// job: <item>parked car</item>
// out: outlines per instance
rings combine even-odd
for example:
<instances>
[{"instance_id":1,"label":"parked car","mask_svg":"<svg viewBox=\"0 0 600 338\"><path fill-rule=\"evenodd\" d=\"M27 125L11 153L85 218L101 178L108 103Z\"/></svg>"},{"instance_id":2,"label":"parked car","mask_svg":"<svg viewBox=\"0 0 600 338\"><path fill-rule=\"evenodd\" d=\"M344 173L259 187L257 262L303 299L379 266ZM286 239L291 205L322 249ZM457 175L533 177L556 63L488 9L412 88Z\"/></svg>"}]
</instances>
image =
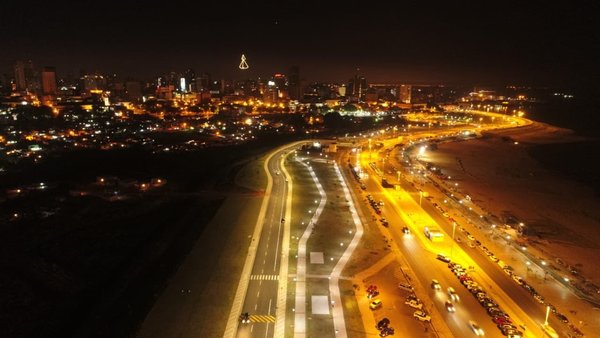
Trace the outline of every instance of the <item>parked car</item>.
<instances>
[{"instance_id":1,"label":"parked car","mask_svg":"<svg viewBox=\"0 0 600 338\"><path fill-rule=\"evenodd\" d=\"M406 305L408 305L413 308L418 309L422 309L423 305L420 301L412 299L404 301Z\"/></svg>"},{"instance_id":2,"label":"parked car","mask_svg":"<svg viewBox=\"0 0 600 338\"><path fill-rule=\"evenodd\" d=\"M413 317L420 321L429 322L431 321L431 317L425 312L421 310L418 310L413 313Z\"/></svg>"},{"instance_id":3,"label":"parked car","mask_svg":"<svg viewBox=\"0 0 600 338\"><path fill-rule=\"evenodd\" d=\"M379 308L382 307L382 301L379 299L377 299L372 302L371 302L369 306L371 310L374 310Z\"/></svg>"},{"instance_id":4,"label":"parked car","mask_svg":"<svg viewBox=\"0 0 600 338\"><path fill-rule=\"evenodd\" d=\"M385 317L379 321L378 322L376 326L377 329L380 330L381 330L386 327L390 324L390 320L386 317Z\"/></svg>"},{"instance_id":5,"label":"parked car","mask_svg":"<svg viewBox=\"0 0 600 338\"><path fill-rule=\"evenodd\" d=\"M441 254L438 254L436 258L439 260L443 261L444 262L449 263L451 261L450 258L445 255L440 253Z\"/></svg>"}]
</instances>

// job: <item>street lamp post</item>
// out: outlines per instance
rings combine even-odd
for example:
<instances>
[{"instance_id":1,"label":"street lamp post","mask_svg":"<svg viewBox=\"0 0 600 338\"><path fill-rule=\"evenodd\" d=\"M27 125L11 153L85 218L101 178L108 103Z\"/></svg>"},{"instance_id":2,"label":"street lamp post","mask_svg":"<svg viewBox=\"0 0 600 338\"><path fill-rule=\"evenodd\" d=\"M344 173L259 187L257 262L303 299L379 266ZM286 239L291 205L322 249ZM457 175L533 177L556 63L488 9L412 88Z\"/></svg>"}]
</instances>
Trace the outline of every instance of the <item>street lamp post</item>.
<instances>
[{"instance_id":1,"label":"street lamp post","mask_svg":"<svg viewBox=\"0 0 600 338\"><path fill-rule=\"evenodd\" d=\"M419 199L419 204L421 208L422 205L422 201L423 191L421 190L419 190L419 194L420 198Z\"/></svg>"},{"instance_id":2,"label":"street lamp post","mask_svg":"<svg viewBox=\"0 0 600 338\"><path fill-rule=\"evenodd\" d=\"M399 184L400 182L400 178L401 172L399 171L397 171L397 180Z\"/></svg>"}]
</instances>

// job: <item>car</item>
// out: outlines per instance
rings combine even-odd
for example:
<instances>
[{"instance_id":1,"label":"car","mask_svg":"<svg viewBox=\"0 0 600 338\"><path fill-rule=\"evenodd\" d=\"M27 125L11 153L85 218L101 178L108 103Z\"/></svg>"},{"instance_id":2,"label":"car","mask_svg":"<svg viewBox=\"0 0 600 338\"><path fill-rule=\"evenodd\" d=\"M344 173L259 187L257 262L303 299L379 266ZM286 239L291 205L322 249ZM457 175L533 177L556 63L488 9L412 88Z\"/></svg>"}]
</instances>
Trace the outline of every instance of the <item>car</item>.
<instances>
[{"instance_id":1,"label":"car","mask_svg":"<svg viewBox=\"0 0 600 338\"><path fill-rule=\"evenodd\" d=\"M250 317L248 312L246 312L240 315L240 319L241 323L245 324L250 323Z\"/></svg>"},{"instance_id":2,"label":"car","mask_svg":"<svg viewBox=\"0 0 600 338\"><path fill-rule=\"evenodd\" d=\"M382 225L387 227L389 224L390 223L386 220L388 219L382 218L380 220L382 224Z\"/></svg>"},{"instance_id":3,"label":"car","mask_svg":"<svg viewBox=\"0 0 600 338\"><path fill-rule=\"evenodd\" d=\"M441 288L441 286L438 280L436 279L432 279L431 286L434 290L440 290Z\"/></svg>"},{"instance_id":4,"label":"car","mask_svg":"<svg viewBox=\"0 0 600 338\"><path fill-rule=\"evenodd\" d=\"M497 307L490 307L486 309L489 315L494 317L495 316L509 316Z\"/></svg>"},{"instance_id":5,"label":"car","mask_svg":"<svg viewBox=\"0 0 600 338\"><path fill-rule=\"evenodd\" d=\"M386 327L390 324L390 320L386 317L385 317L379 321L378 322L376 326L377 329L380 330L384 329Z\"/></svg>"},{"instance_id":6,"label":"car","mask_svg":"<svg viewBox=\"0 0 600 338\"><path fill-rule=\"evenodd\" d=\"M511 323L506 323L502 324L498 324L497 326L503 333L508 330L514 330L517 328Z\"/></svg>"},{"instance_id":7,"label":"car","mask_svg":"<svg viewBox=\"0 0 600 338\"><path fill-rule=\"evenodd\" d=\"M512 322L508 316L504 315L500 315L498 316L494 316L492 319L492 321L496 324L500 325L505 324L511 324Z\"/></svg>"},{"instance_id":8,"label":"car","mask_svg":"<svg viewBox=\"0 0 600 338\"><path fill-rule=\"evenodd\" d=\"M377 286L373 284L372 284L368 286L366 290L367 293L377 290Z\"/></svg>"},{"instance_id":9,"label":"car","mask_svg":"<svg viewBox=\"0 0 600 338\"><path fill-rule=\"evenodd\" d=\"M443 261L444 262L449 263L451 261L450 258L445 255L440 253L441 254L438 254L436 258L439 260Z\"/></svg>"},{"instance_id":10,"label":"car","mask_svg":"<svg viewBox=\"0 0 600 338\"><path fill-rule=\"evenodd\" d=\"M384 206L384 204L383 200L380 200L378 203L379 206Z\"/></svg>"},{"instance_id":11,"label":"car","mask_svg":"<svg viewBox=\"0 0 600 338\"><path fill-rule=\"evenodd\" d=\"M539 294L535 293L537 294L534 294L534 298L538 303L543 304L545 303L544 297L543 297Z\"/></svg>"},{"instance_id":12,"label":"car","mask_svg":"<svg viewBox=\"0 0 600 338\"><path fill-rule=\"evenodd\" d=\"M472 293L470 294L476 295L482 292L484 292L482 291L484 290L479 287L474 287L468 290Z\"/></svg>"},{"instance_id":13,"label":"car","mask_svg":"<svg viewBox=\"0 0 600 338\"><path fill-rule=\"evenodd\" d=\"M568 323L569 322L568 318L564 315L558 312L556 312L555 315L558 319L564 323Z\"/></svg>"},{"instance_id":14,"label":"car","mask_svg":"<svg viewBox=\"0 0 600 338\"><path fill-rule=\"evenodd\" d=\"M380 294L380 293L377 289L373 289L373 290L367 292L367 298L371 299L374 298Z\"/></svg>"},{"instance_id":15,"label":"car","mask_svg":"<svg viewBox=\"0 0 600 338\"><path fill-rule=\"evenodd\" d=\"M498 262L499 260L499 258L498 258L494 255L493 254L489 256L490 260L492 260L494 262Z\"/></svg>"},{"instance_id":16,"label":"car","mask_svg":"<svg viewBox=\"0 0 600 338\"><path fill-rule=\"evenodd\" d=\"M448 287L447 290L449 296L452 301L458 302L460 299L459 295L456 292L453 287Z\"/></svg>"},{"instance_id":17,"label":"car","mask_svg":"<svg viewBox=\"0 0 600 338\"><path fill-rule=\"evenodd\" d=\"M360 188L363 190L366 190L367 189L366 185L362 184L361 184Z\"/></svg>"},{"instance_id":18,"label":"car","mask_svg":"<svg viewBox=\"0 0 600 338\"><path fill-rule=\"evenodd\" d=\"M472 281L472 277L471 277L468 275L462 275L464 276L460 276L459 279L464 285L464 282L468 281Z\"/></svg>"},{"instance_id":19,"label":"car","mask_svg":"<svg viewBox=\"0 0 600 338\"><path fill-rule=\"evenodd\" d=\"M427 322L431 322L431 318L426 312L421 310L418 310L413 313L413 317L420 321Z\"/></svg>"},{"instance_id":20,"label":"car","mask_svg":"<svg viewBox=\"0 0 600 338\"><path fill-rule=\"evenodd\" d=\"M380 332L380 337L385 337L389 335L394 335L394 329L392 327L386 326L388 327L384 327Z\"/></svg>"},{"instance_id":21,"label":"car","mask_svg":"<svg viewBox=\"0 0 600 338\"><path fill-rule=\"evenodd\" d=\"M515 330L510 330L506 332L506 334L507 338L522 338L523 336L521 331Z\"/></svg>"},{"instance_id":22,"label":"car","mask_svg":"<svg viewBox=\"0 0 600 338\"><path fill-rule=\"evenodd\" d=\"M473 237L470 233L467 237L470 241L474 241L475 240L474 235Z\"/></svg>"},{"instance_id":23,"label":"car","mask_svg":"<svg viewBox=\"0 0 600 338\"><path fill-rule=\"evenodd\" d=\"M445 303L445 308L446 306L447 311L452 313L456 311L454 304L449 300L448 299Z\"/></svg>"},{"instance_id":24,"label":"car","mask_svg":"<svg viewBox=\"0 0 600 338\"><path fill-rule=\"evenodd\" d=\"M479 325L479 324L472 320L469 320L469 326L474 333L478 336L482 336L484 335L484 331L483 330Z\"/></svg>"},{"instance_id":25,"label":"car","mask_svg":"<svg viewBox=\"0 0 600 338\"><path fill-rule=\"evenodd\" d=\"M408 305L413 308L418 309L422 309L423 305L419 300L410 299L405 301L405 304Z\"/></svg>"},{"instance_id":26,"label":"car","mask_svg":"<svg viewBox=\"0 0 600 338\"><path fill-rule=\"evenodd\" d=\"M404 226L402 229L402 232L405 234L410 234L410 229L408 227Z\"/></svg>"},{"instance_id":27,"label":"car","mask_svg":"<svg viewBox=\"0 0 600 338\"><path fill-rule=\"evenodd\" d=\"M409 291L413 292L414 290L414 289L410 284L404 283L400 283L399 282L398 287L407 291Z\"/></svg>"},{"instance_id":28,"label":"car","mask_svg":"<svg viewBox=\"0 0 600 338\"><path fill-rule=\"evenodd\" d=\"M523 278L517 275L514 275L513 273L512 278L517 284L522 285L523 285Z\"/></svg>"},{"instance_id":29,"label":"car","mask_svg":"<svg viewBox=\"0 0 600 338\"><path fill-rule=\"evenodd\" d=\"M372 301L369 306L371 310L374 310L379 308L382 307L382 301L379 299L375 299L377 300Z\"/></svg>"}]
</instances>

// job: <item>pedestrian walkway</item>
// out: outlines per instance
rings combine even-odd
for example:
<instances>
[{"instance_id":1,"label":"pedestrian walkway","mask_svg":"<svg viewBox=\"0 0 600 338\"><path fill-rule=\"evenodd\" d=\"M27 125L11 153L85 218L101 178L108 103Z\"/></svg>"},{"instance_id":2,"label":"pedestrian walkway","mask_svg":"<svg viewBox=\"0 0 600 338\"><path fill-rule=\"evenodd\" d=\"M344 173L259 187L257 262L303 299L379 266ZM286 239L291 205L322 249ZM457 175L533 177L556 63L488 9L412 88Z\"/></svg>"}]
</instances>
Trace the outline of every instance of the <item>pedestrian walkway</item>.
<instances>
[{"instance_id":1,"label":"pedestrian walkway","mask_svg":"<svg viewBox=\"0 0 600 338\"><path fill-rule=\"evenodd\" d=\"M326 194L316 175L311 167L298 159L295 159L307 168L319 192L321 199L316 211L314 213L298 243L296 281L296 285L294 315L294 338L302 338L306 337L306 321L307 317L306 310L306 292L307 250L306 246L315 224L316 224L326 204L327 198Z\"/></svg>"},{"instance_id":2,"label":"pedestrian walkway","mask_svg":"<svg viewBox=\"0 0 600 338\"><path fill-rule=\"evenodd\" d=\"M279 275L251 275L250 278L250 280L279 280Z\"/></svg>"},{"instance_id":3,"label":"pedestrian walkway","mask_svg":"<svg viewBox=\"0 0 600 338\"><path fill-rule=\"evenodd\" d=\"M276 317L271 315L250 315L249 317L251 322L256 323L274 323L276 319Z\"/></svg>"}]
</instances>

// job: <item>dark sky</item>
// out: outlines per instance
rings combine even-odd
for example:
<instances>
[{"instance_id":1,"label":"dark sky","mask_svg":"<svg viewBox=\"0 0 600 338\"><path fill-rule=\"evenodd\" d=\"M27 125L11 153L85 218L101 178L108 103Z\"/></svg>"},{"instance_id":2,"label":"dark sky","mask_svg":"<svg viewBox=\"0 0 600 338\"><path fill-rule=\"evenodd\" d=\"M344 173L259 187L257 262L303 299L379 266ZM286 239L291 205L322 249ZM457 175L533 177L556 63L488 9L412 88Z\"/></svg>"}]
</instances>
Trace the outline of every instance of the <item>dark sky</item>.
<instances>
[{"instance_id":1,"label":"dark sky","mask_svg":"<svg viewBox=\"0 0 600 338\"><path fill-rule=\"evenodd\" d=\"M525 4L503 1L455 2L445 1L443 6L429 1L410 2L404 1L345 1L247 1L243 3L227 1L190 1L186 4L176 1L150 2L96 1L51 2L36 6L24 1L9 1L0 8L0 69L8 73L15 59L31 59L38 66L55 65L59 75L78 74L80 69L115 73L144 79L173 70L179 72L191 67L197 72L209 71L216 78L238 78L284 72L293 64L300 66L302 77L308 80L345 81L359 69L370 82L416 82L505 83L547 85L572 85L597 82L600 43L598 26L595 22L600 8L592 2L551 4L547 1ZM237 69L241 53L246 54L251 68L244 74Z\"/></svg>"}]
</instances>

